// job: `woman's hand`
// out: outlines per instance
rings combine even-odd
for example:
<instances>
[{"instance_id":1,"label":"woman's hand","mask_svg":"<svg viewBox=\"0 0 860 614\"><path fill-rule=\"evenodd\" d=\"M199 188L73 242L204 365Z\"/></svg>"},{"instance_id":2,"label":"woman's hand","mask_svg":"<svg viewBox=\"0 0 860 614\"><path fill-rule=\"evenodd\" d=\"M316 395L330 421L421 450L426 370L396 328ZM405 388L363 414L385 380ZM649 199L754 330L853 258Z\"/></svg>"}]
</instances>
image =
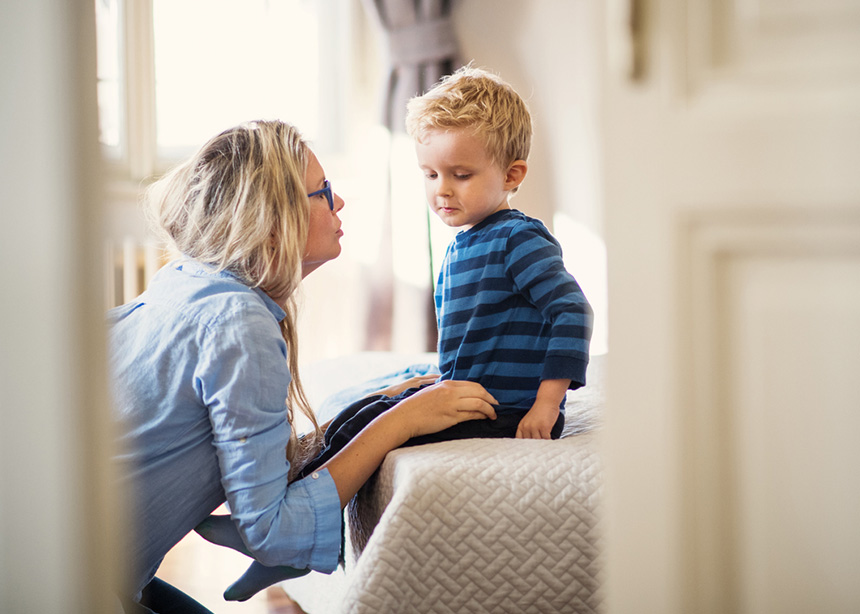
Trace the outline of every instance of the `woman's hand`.
<instances>
[{"instance_id":1,"label":"woman's hand","mask_svg":"<svg viewBox=\"0 0 860 614\"><path fill-rule=\"evenodd\" d=\"M427 387L421 390L394 406L389 412L395 412L402 417L403 425L409 438L437 432L466 420L481 419L496 419L496 414L493 405L497 403L496 399L479 384L466 381L446 380Z\"/></svg>"},{"instance_id":2,"label":"woman's hand","mask_svg":"<svg viewBox=\"0 0 860 614\"><path fill-rule=\"evenodd\" d=\"M418 388L427 384L432 384L439 378L439 374L429 374L427 375L415 376L402 382L395 384L383 389L371 393L366 396L384 395L390 397L395 396L411 388Z\"/></svg>"},{"instance_id":3,"label":"woman's hand","mask_svg":"<svg viewBox=\"0 0 860 614\"><path fill-rule=\"evenodd\" d=\"M347 503L381 463L388 452L400 446L412 437L436 432L466 420L477 419L495 419L496 415L492 405L498 402L478 383L446 380L427 387L400 402L376 418L366 427L345 447L323 466L328 469L336 485L342 508Z\"/></svg>"}]
</instances>

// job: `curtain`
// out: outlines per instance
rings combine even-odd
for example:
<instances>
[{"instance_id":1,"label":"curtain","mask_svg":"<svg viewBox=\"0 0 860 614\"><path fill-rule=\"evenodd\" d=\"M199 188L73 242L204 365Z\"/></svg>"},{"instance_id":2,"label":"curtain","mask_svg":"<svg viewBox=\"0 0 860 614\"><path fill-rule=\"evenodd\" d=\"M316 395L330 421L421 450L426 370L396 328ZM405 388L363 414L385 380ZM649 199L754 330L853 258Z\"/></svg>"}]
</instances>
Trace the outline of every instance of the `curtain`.
<instances>
[{"instance_id":1,"label":"curtain","mask_svg":"<svg viewBox=\"0 0 860 614\"><path fill-rule=\"evenodd\" d=\"M451 73L460 65L459 52L451 14L454 0L363 0L366 10L374 19L382 35L387 56L387 73L382 94L382 123L392 132L404 132L405 105L410 98L424 92L443 76Z\"/></svg>"}]
</instances>

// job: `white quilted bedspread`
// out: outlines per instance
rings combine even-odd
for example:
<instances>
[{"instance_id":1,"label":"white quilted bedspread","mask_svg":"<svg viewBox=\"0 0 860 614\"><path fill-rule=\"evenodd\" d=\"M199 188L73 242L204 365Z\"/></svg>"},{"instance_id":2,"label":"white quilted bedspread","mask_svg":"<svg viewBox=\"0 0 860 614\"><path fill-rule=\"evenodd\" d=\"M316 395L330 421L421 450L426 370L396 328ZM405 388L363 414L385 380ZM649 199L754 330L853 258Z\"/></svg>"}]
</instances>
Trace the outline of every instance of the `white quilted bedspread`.
<instances>
[{"instance_id":1,"label":"white quilted bedspread","mask_svg":"<svg viewBox=\"0 0 860 614\"><path fill-rule=\"evenodd\" d=\"M601 480L600 464L590 434L553 441L482 440L453 441L390 452L374 483L365 488L349 511L354 549L360 550L367 530L373 531L355 565L347 574L350 579L343 611L355 613L402 612L454 613L599 612L599 524L597 520Z\"/></svg>"},{"instance_id":2,"label":"white quilted bedspread","mask_svg":"<svg viewBox=\"0 0 860 614\"><path fill-rule=\"evenodd\" d=\"M589 613L601 611L600 568L600 503L603 475L594 434L603 406L603 356L589 364L589 386L569 394L564 436L557 441L475 439L440 443L391 451L374 477L367 483L348 507L348 553L346 571L332 591L338 605L308 610L312 614L335 611L356 614L421 613L467 614L480 613ZM284 586L293 595L292 580Z\"/></svg>"}]
</instances>

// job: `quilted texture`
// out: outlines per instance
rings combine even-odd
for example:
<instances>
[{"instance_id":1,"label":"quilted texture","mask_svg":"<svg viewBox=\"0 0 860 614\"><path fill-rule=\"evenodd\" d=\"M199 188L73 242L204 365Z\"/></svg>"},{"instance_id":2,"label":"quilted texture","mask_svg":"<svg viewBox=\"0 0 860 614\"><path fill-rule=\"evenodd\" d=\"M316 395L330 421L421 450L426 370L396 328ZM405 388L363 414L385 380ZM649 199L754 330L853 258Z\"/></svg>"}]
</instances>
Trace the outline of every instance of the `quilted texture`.
<instances>
[{"instance_id":1,"label":"quilted texture","mask_svg":"<svg viewBox=\"0 0 860 614\"><path fill-rule=\"evenodd\" d=\"M555 441L471 440L436 444L391 452L373 482L365 487L350 509L350 527L354 549L362 554L350 571L344 611L353 613L390 612L464 613L491 612L598 612L600 608L599 506L601 471L592 436L582 435Z\"/></svg>"}]
</instances>

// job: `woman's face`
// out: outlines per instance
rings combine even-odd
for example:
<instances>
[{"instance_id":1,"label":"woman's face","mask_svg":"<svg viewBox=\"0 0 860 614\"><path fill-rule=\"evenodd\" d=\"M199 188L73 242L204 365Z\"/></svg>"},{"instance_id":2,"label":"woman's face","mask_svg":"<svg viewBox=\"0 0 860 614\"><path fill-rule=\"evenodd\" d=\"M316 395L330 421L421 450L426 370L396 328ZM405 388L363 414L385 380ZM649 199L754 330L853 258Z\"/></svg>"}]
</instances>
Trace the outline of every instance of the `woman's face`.
<instances>
[{"instance_id":1,"label":"woman's face","mask_svg":"<svg viewBox=\"0 0 860 614\"><path fill-rule=\"evenodd\" d=\"M304 277L324 263L337 257L341 253L340 239L343 234L341 227L341 222L337 215L344 205L344 201L332 191L334 210L330 209L326 194L319 194L309 198L310 204L310 215L307 245L302 263L302 276ZM311 151L305 177L306 192L310 194L324 188L325 174L323 169L316 156Z\"/></svg>"}]
</instances>

